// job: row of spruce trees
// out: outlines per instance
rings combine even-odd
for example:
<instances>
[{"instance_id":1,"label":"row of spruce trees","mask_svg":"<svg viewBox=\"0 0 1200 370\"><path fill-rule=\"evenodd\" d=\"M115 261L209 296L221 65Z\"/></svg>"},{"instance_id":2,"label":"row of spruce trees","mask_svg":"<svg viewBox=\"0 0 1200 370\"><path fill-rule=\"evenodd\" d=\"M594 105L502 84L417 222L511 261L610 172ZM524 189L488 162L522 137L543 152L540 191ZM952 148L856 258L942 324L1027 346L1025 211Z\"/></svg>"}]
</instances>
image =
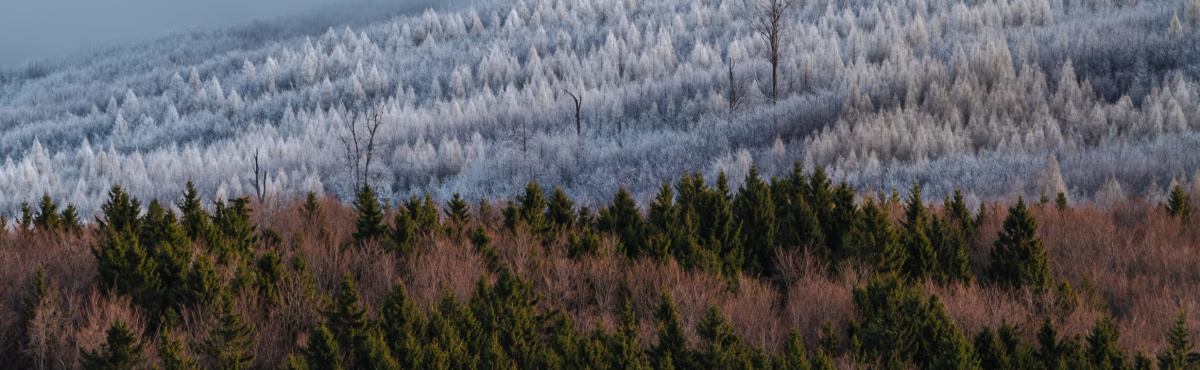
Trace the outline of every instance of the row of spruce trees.
<instances>
[{"instance_id":1,"label":"row of spruce trees","mask_svg":"<svg viewBox=\"0 0 1200 370\"><path fill-rule=\"evenodd\" d=\"M743 187L732 193L723 174L711 185L699 174L685 175L675 186L665 182L645 211L624 189L597 212L578 206L559 188L548 197L536 182L528 185L524 193L502 205L503 232L529 232L547 247L562 237L572 258L599 253L602 236L618 240L618 252L628 259L673 259L686 267L727 275L732 290L739 273L774 280L779 274L777 251L803 248L820 257L834 271L852 263L875 267L873 280L852 292L859 318L838 329L827 323L812 354L794 330L779 353L770 353L743 340L717 308L711 306L694 328L701 341L687 341L674 300L665 293L653 316L658 325L657 338L641 338L629 300L621 308L621 325L615 332L577 327L562 310L540 305L530 283L507 267L492 249L490 232L475 217L493 212L485 199L473 207L457 195L441 208L429 196L413 197L394 208L380 202L369 184L357 192L355 233L343 248L382 248L405 257L421 253L422 241L441 236L464 237L487 259L495 284L483 276L469 300L460 303L450 291L428 312L418 308L399 281L375 312L360 301L355 279L348 274L330 296L321 296L303 255L284 261L275 251L283 239L274 230L253 225L249 198L216 201L208 212L190 182L174 210L155 199L147 206L115 186L95 222L85 226L71 205L62 210L48 195L35 210L26 206L16 230L27 233L94 234L99 290L128 297L148 318L145 330L137 333L120 321L111 325L104 346L81 353L85 369L125 369L155 366L167 369L254 367L255 326L234 305L237 294L258 294L266 305L278 305L279 290L286 282L299 281L320 308L321 320L281 366L294 369L657 368L728 368L831 369L835 358L848 358L863 367L965 369L1150 369L1185 369L1200 366L1183 313L1168 333L1169 346L1153 360L1140 352L1131 360L1116 346L1119 336L1111 319L1099 319L1086 338L1058 336L1048 309L1035 344L1024 341L1023 329L1006 324L968 339L947 314L936 296L926 296L918 286L925 282L990 284L1010 290L1055 290L1060 301L1050 305L1062 310L1080 299L1068 283L1054 283L1034 218L1023 198L1010 208L981 275L974 274L968 254L987 209L971 214L960 193L945 199L941 216L927 209L918 184L912 188L898 226L889 219L889 204L900 204L897 193L857 200L855 189L844 182L835 186L820 166L807 174L797 165L788 177L763 180L752 167ZM171 334L187 308L212 308L214 325L207 337L185 341ZM54 289L40 270L22 302L25 324ZM1177 188L1166 210L1173 216L1189 220L1192 211L1186 195ZM322 209L311 192L300 211L311 222L321 222ZM28 338L10 338L3 349L16 352ZM151 337L159 341L155 355L145 353ZM230 281L221 279L218 269L235 271ZM1065 196L1058 195L1057 207L1068 208ZM28 367L46 365L26 357Z\"/></svg>"}]
</instances>

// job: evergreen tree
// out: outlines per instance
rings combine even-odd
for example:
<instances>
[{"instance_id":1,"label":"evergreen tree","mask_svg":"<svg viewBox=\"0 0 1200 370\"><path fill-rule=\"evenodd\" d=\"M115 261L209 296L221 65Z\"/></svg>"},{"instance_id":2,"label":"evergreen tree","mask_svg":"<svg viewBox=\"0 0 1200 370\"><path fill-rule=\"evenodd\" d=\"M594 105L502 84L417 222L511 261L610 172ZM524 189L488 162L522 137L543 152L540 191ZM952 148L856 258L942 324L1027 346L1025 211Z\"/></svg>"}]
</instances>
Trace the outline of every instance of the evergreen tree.
<instances>
[{"instance_id":1,"label":"evergreen tree","mask_svg":"<svg viewBox=\"0 0 1200 370\"><path fill-rule=\"evenodd\" d=\"M645 231L644 222L635 202L631 195L623 187L617 193L611 205L601 211L598 225L600 229L615 233L621 243L622 250L628 258L640 258L645 252Z\"/></svg>"},{"instance_id":2,"label":"evergreen tree","mask_svg":"<svg viewBox=\"0 0 1200 370\"><path fill-rule=\"evenodd\" d=\"M349 274L345 274L341 282L337 294L333 299L331 309L322 313L326 320L328 328L341 348L350 353L356 353L362 346L367 337L370 324L366 314L366 309L361 305L356 283Z\"/></svg>"},{"instance_id":3,"label":"evergreen tree","mask_svg":"<svg viewBox=\"0 0 1200 370\"><path fill-rule=\"evenodd\" d=\"M938 276L942 281L951 282L969 282L972 278L965 237L962 230L956 227L947 220L934 216L931 223L931 242L938 257Z\"/></svg>"},{"instance_id":4,"label":"evergreen tree","mask_svg":"<svg viewBox=\"0 0 1200 370\"><path fill-rule=\"evenodd\" d=\"M1179 218L1186 226L1191 223L1193 211L1193 206L1189 195L1185 192L1181 186L1175 185L1172 190L1167 205L1168 214L1172 217Z\"/></svg>"},{"instance_id":5,"label":"evergreen tree","mask_svg":"<svg viewBox=\"0 0 1200 370\"><path fill-rule=\"evenodd\" d=\"M946 216L947 221L956 226L962 231L965 238L969 240L974 236L975 228L978 226L976 221L971 215L966 205L961 189L956 189L953 198L947 197L945 202ZM981 210L983 209L981 204Z\"/></svg>"},{"instance_id":6,"label":"evergreen tree","mask_svg":"<svg viewBox=\"0 0 1200 370\"><path fill-rule=\"evenodd\" d=\"M184 353L183 341L180 339L171 335L169 330L164 330L161 332L158 350L158 355L163 370L198 370L200 367L197 361L187 357Z\"/></svg>"},{"instance_id":7,"label":"evergreen tree","mask_svg":"<svg viewBox=\"0 0 1200 370\"><path fill-rule=\"evenodd\" d=\"M112 323L106 333L106 341L95 351L81 350L81 364L83 368L102 370L130 370L140 368L146 360L143 356L144 344L139 341L137 335L123 322L117 321Z\"/></svg>"},{"instance_id":8,"label":"evergreen tree","mask_svg":"<svg viewBox=\"0 0 1200 370\"><path fill-rule=\"evenodd\" d=\"M250 221L249 197L231 199L228 205L223 202L217 201L215 209L213 223L217 240L210 241L210 245L217 253L218 261L223 263L236 256L248 258L252 251L256 240L256 226Z\"/></svg>"},{"instance_id":9,"label":"evergreen tree","mask_svg":"<svg viewBox=\"0 0 1200 370\"><path fill-rule=\"evenodd\" d=\"M554 192L549 201L548 207L546 211L545 219L549 222L556 228L560 230L565 230L573 227L576 216L573 202L561 188L555 187Z\"/></svg>"},{"instance_id":10,"label":"evergreen tree","mask_svg":"<svg viewBox=\"0 0 1200 370\"><path fill-rule=\"evenodd\" d=\"M423 352L422 348L424 336L423 332L427 321L424 314L408 296L405 285L402 281L398 281L391 291L384 297L384 301L379 313L379 327L386 342L391 344L393 354L403 368L415 368L420 362L420 356Z\"/></svg>"},{"instance_id":11,"label":"evergreen tree","mask_svg":"<svg viewBox=\"0 0 1200 370\"><path fill-rule=\"evenodd\" d=\"M316 193L312 191L308 191L306 195L306 199L301 208L301 214L307 221L311 222L319 220L324 215Z\"/></svg>"},{"instance_id":12,"label":"evergreen tree","mask_svg":"<svg viewBox=\"0 0 1200 370\"><path fill-rule=\"evenodd\" d=\"M203 210L201 200L194 186L193 182L189 180L186 185L184 197L177 205L181 212L183 226L189 238L195 241L209 238L211 226L208 214Z\"/></svg>"},{"instance_id":13,"label":"evergreen tree","mask_svg":"<svg viewBox=\"0 0 1200 370\"><path fill-rule=\"evenodd\" d=\"M1023 199L1019 199L1018 203L1009 210L1009 214L990 254L990 263L986 270L986 274L992 282L1004 287L1011 288L1029 287L1039 289L1047 287L1051 282L1047 259L1047 252L1043 249L1041 239L1036 236L1037 230L1036 222L1027 208Z\"/></svg>"},{"instance_id":14,"label":"evergreen tree","mask_svg":"<svg viewBox=\"0 0 1200 370\"><path fill-rule=\"evenodd\" d=\"M935 368L939 369L954 370L967 370L1000 369L985 366L981 366L980 360L976 355L976 351L966 339L963 335L955 335L945 337L939 345L940 349L935 364Z\"/></svg>"},{"instance_id":15,"label":"evergreen tree","mask_svg":"<svg viewBox=\"0 0 1200 370\"><path fill-rule=\"evenodd\" d=\"M101 207L103 218L97 219L98 229L103 237L106 234L115 234L126 231L130 232L134 235L139 235L141 226L139 217L140 209L140 202L135 198L126 193L118 184L110 190L108 199Z\"/></svg>"},{"instance_id":16,"label":"evergreen tree","mask_svg":"<svg viewBox=\"0 0 1200 370\"><path fill-rule=\"evenodd\" d=\"M223 289L223 283L213 266L211 260L205 256L199 256L194 264L192 270L188 272L187 277L186 286L187 292L186 297L186 302L193 305L202 305L211 303L216 301Z\"/></svg>"},{"instance_id":17,"label":"evergreen tree","mask_svg":"<svg viewBox=\"0 0 1200 370\"><path fill-rule=\"evenodd\" d=\"M518 197L517 220L526 225L533 234L539 236L545 236L551 226L546 217L546 200L543 192L540 186L537 182L531 182L526 185L525 192L522 196Z\"/></svg>"},{"instance_id":18,"label":"evergreen tree","mask_svg":"<svg viewBox=\"0 0 1200 370\"><path fill-rule=\"evenodd\" d=\"M19 226L19 230L26 231L33 227L34 218L34 214L28 202L22 202L21 207L21 216Z\"/></svg>"},{"instance_id":19,"label":"evergreen tree","mask_svg":"<svg viewBox=\"0 0 1200 370\"><path fill-rule=\"evenodd\" d=\"M846 245L843 249L850 255L858 256L865 261L874 265L879 273L901 273L907 256L897 239L896 235L888 218L887 210L878 206L875 201L869 199L863 208L861 217L857 218L849 235L846 239Z\"/></svg>"},{"instance_id":20,"label":"evergreen tree","mask_svg":"<svg viewBox=\"0 0 1200 370\"><path fill-rule=\"evenodd\" d=\"M202 344L201 349L208 359L208 366L213 368L228 369L250 369L256 356L251 352L254 336L254 324L243 320L241 314L237 313L234 306L234 298L226 293L221 300L217 320L217 325L210 331L209 336Z\"/></svg>"},{"instance_id":21,"label":"evergreen tree","mask_svg":"<svg viewBox=\"0 0 1200 370\"><path fill-rule=\"evenodd\" d=\"M282 260L279 255L273 252L266 252L257 260L256 279L255 287L261 297L264 297L269 304L273 304L277 302L280 293L279 287L287 276L283 266Z\"/></svg>"},{"instance_id":22,"label":"evergreen tree","mask_svg":"<svg viewBox=\"0 0 1200 370\"><path fill-rule=\"evenodd\" d=\"M402 368L399 363L392 355L388 346L378 332L372 330L366 337L364 341L356 351L355 363L355 367L360 369L383 370L398 370Z\"/></svg>"},{"instance_id":23,"label":"evergreen tree","mask_svg":"<svg viewBox=\"0 0 1200 370\"><path fill-rule=\"evenodd\" d=\"M843 248L847 237L860 217L860 212L855 202L855 193L853 187L843 181L833 192L834 208L830 215L831 219L821 223L824 229L823 234L828 247L829 255L825 258L835 265L849 255Z\"/></svg>"},{"instance_id":24,"label":"evergreen tree","mask_svg":"<svg viewBox=\"0 0 1200 370\"><path fill-rule=\"evenodd\" d=\"M739 223L739 228L745 235L745 269L753 273L765 275L772 272L773 260L775 256L775 236L777 232L775 216L775 206L771 198L770 190L759 177L757 167L752 166L746 178L744 187L740 190L734 202L735 215Z\"/></svg>"},{"instance_id":25,"label":"evergreen tree","mask_svg":"<svg viewBox=\"0 0 1200 370\"><path fill-rule=\"evenodd\" d=\"M667 367L684 369L697 368L692 361L692 351L689 347L680 318L677 306L669 293L663 292L662 301L654 313L659 322L658 333L658 343L650 350L656 367L661 369Z\"/></svg>"},{"instance_id":26,"label":"evergreen tree","mask_svg":"<svg viewBox=\"0 0 1200 370\"><path fill-rule=\"evenodd\" d=\"M612 357L612 369L648 369L650 366L642 347L639 338L637 321L630 300L626 299L622 305L621 316L621 325L612 341L610 352Z\"/></svg>"},{"instance_id":27,"label":"evergreen tree","mask_svg":"<svg viewBox=\"0 0 1200 370\"><path fill-rule=\"evenodd\" d=\"M419 226L409 210L405 207L399 207L394 217L393 227L390 231L390 237L391 243L387 245L394 247L395 251L403 255L407 255L414 250L419 232Z\"/></svg>"},{"instance_id":28,"label":"evergreen tree","mask_svg":"<svg viewBox=\"0 0 1200 370\"><path fill-rule=\"evenodd\" d=\"M34 218L33 223L35 227L44 231L54 231L63 229L58 209L58 204L54 202L47 192L45 193L40 201L37 214Z\"/></svg>"},{"instance_id":29,"label":"evergreen tree","mask_svg":"<svg viewBox=\"0 0 1200 370\"><path fill-rule=\"evenodd\" d=\"M980 365L986 369L1016 369L1008 352L1004 345L991 327L985 326L982 331L975 336L974 343L974 347L978 354L980 359Z\"/></svg>"},{"instance_id":30,"label":"evergreen tree","mask_svg":"<svg viewBox=\"0 0 1200 370\"><path fill-rule=\"evenodd\" d=\"M1145 352L1139 350L1136 355L1134 361L1132 368L1134 370L1153 370L1153 362Z\"/></svg>"},{"instance_id":31,"label":"evergreen tree","mask_svg":"<svg viewBox=\"0 0 1200 370\"><path fill-rule=\"evenodd\" d=\"M647 247L646 254L653 258L663 259L668 258L676 253L672 244L680 232L679 209L674 203L674 192L669 182L664 182L661 186L658 194L653 202L649 206L647 222L648 226Z\"/></svg>"},{"instance_id":32,"label":"evergreen tree","mask_svg":"<svg viewBox=\"0 0 1200 370\"><path fill-rule=\"evenodd\" d=\"M805 196L808 189L808 181L807 176L803 174L800 164L795 162L791 176L773 181L771 185L772 200L776 203L777 227L776 245L786 248L813 248L819 251L820 256L828 260L831 256L830 251L822 234L821 224Z\"/></svg>"},{"instance_id":33,"label":"evergreen tree","mask_svg":"<svg viewBox=\"0 0 1200 370\"><path fill-rule=\"evenodd\" d=\"M472 221L472 217L470 213L468 205L459 193L455 193L450 201L447 202L447 217L451 223L461 228Z\"/></svg>"},{"instance_id":34,"label":"evergreen tree","mask_svg":"<svg viewBox=\"0 0 1200 370\"><path fill-rule=\"evenodd\" d=\"M707 236L702 236L702 248L708 253L715 254L719 259L723 267L722 269L726 276L734 276L742 269L746 256L744 248L745 236L735 216L727 179L723 172L718 175L715 189L707 193L706 199L699 230L708 230Z\"/></svg>"},{"instance_id":35,"label":"evergreen tree","mask_svg":"<svg viewBox=\"0 0 1200 370\"><path fill-rule=\"evenodd\" d=\"M904 270L905 274L908 278L918 280L933 276L937 272L938 258L928 235L930 227L929 217L921 196L921 186L915 182L905 210L904 235L903 239L907 253Z\"/></svg>"},{"instance_id":36,"label":"evergreen tree","mask_svg":"<svg viewBox=\"0 0 1200 370\"><path fill-rule=\"evenodd\" d=\"M1113 322L1108 318L1102 318L1097 320L1095 325L1087 338L1087 352L1089 361L1094 369L1126 369L1126 356L1122 351L1118 345L1119 334Z\"/></svg>"},{"instance_id":37,"label":"evergreen tree","mask_svg":"<svg viewBox=\"0 0 1200 370\"><path fill-rule=\"evenodd\" d=\"M710 305L703 316L697 324L696 331L700 338L704 351L698 354L696 364L702 368L715 369L747 369L754 368L750 349L742 343L741 339L716 306Z\"/></svg>"},{"instance_id":38,"label":"evergreen tree","mask_svg":"<svg viewBox=\"0 0 1200 370\"><path fill-rule=\"evenodd\" d=\"M793 329L789 334L782 353L776 362L775 368L781 370L808 370L812 368L803 339L799 332Z\"/></svg>"},{"instance_id":39,"label":"evergreen tree","mask_svg":"<svg viewBox=\"0 0 1200 370\"><path fill-rule=\"evenodd\" d=\"M1058 192L1056 199L1056 208L1060 211L1064 211L1069 209L1069 202L1064 192Z\"/></svg>"},{"instance_id":40,"label":"evergreen tree","mask_svg":"<svg viewBox=\"0 0 1200 370\"><path fill-rule=\"evenodd\" d=\"M356 197L355 206L357 211L356 230L353 235L356 244L361 245L366 242L371 241L377 241L387 244L387 228L383 221L384 213L381 208L374 190L368 185L364 185L361 190L357 192Z\"/></svg>"},{"instance_id":41,"label":"evergreen tree","mask_svg":"<svg viewBox=\"0 0 1200 370\"><path fill-rule=\"evenodd\" d=\"M338 370L344 368L342 362L342 357L338 343L326 325L322 324L313 329L310 333L306 347L302 351L305 360L309 369Z\"/></svg>"},{"instance_id":42,"label":"evergreen tree","mask_svg":"<svg viewBox=\"0 0 1200 370\"><path fill-rule=\"evenodd\" d=\"M1157 355L1159 369L1166 370L1180 370L1194 368L1196 364L1189 362L1189 357L1192 353L1193 345L1190 338L1190 331L1187 327L1187 318L1186 311L1181 311L1176 321L1167 333L1167 347Z\"/></svg>"},{"instance_id":43,"label":"evergreen tree","mask_svg":"<svg viewBox=\"0 0 1200 370\"><path fill-rule=\"evenodd\" d=\"M82 228L82 224L76 207L73 204L69 204L62 212L59 217L61 221L62 229L69 232L79 232ZM6 225L0 225L1 226L8 226Z\"/></svg>"}]
</instances>

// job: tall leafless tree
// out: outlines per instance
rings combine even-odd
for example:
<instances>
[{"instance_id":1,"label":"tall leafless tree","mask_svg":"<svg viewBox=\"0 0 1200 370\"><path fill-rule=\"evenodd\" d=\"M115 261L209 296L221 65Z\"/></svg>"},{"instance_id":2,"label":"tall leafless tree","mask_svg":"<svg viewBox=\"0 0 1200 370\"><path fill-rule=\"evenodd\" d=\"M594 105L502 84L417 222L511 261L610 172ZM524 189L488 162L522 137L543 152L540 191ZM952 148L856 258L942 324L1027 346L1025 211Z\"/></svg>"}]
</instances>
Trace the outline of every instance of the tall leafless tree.
<instances>
[{"instance_id":1,"label":"tall leafless tree","mask_svg":"<svg viewBox=\"0 0 1200 370\"><path fill-rule=\"evenodd\" d=\"M260 204L265 199L266 191L267 173L260 167L259 158L259 151L257 148L253 156L254 168L254 177L253 186L255 190L255 194Z\"/></svg>"},{"instance_id":2,"label":"tall leafless tree","mask_svg":"<svg viewBox=\"0 0 1200 370\"><path fill-rule=\"evenodd\" d=\"M735 70L735 64L732 58L729 58L728 65L728 81L729 85L728 98L728 105L729 113L731 117L740 105L742 98L742 93L739 85L735 78L734 68Z\"/></svg>"},{"instance_id":3,"label":"tall leafless tree","mask_svg":"<svg viewBox=\"0 0 1200 370\"><path fill-rule=\"evenodd\" d=\"M797 0L748 0L752 3L746 4L745 8L748 12L753 30L763 39L767 47L767 58L771 65L772 71L772 95L772 103L776 103L778 99L778 70L783 51L785 33L788 25L785 16L788 10L795 4Z\"/></svg>"},{"instance_id":4,"label":"tall leafless tree","mask_svg":"<svg viewBox=\"0 0 1200 370\"><path fill-rule=\"evenodd\" d=\"M356 189L360 189L367 185L370 179L370 168L377 146L377 135L384 122L381 111L373 108L371 111L349 120L344 123L346 129L342 134L340 139L344 147L344 157L351 172Z\"/></svg>"},{"instance_id":5,"label":"tall leafless tree","mask_svg":"<svg viewBox=\"0 0 1200 370\"><path fill-rule=\"evenodd\" d=\"M577 132L577 136L582 140L581 123L581 115L582 93L578 96L566 89L562 90L571 97L575 105L575 120Z\"/></svg>"}]
</instances>

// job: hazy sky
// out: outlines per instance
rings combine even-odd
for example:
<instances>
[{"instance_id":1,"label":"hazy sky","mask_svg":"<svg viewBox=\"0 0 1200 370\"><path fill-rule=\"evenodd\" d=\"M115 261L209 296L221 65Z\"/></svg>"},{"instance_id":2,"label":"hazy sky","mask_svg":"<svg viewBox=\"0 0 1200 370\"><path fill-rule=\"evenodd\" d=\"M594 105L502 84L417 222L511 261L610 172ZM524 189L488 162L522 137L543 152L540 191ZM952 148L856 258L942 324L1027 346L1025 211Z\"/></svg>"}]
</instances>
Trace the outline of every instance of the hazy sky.
<instances>
[{"instance_id":1,"label":"hazy sky","mask_svg":"<svg viewBox=\"0 0 1200 370\"><path fill-rule=\"evenodd\" d=\"M243 24L259 19L270 19L282 16L301 14L328 5L353 2L349 0L0 0L0 56L0 68L16 66L31 60L59 57L109 44L147 39L177 30L202 29ZM402 3L410 0L390 0Z\"/></svg>"}]
</instances>

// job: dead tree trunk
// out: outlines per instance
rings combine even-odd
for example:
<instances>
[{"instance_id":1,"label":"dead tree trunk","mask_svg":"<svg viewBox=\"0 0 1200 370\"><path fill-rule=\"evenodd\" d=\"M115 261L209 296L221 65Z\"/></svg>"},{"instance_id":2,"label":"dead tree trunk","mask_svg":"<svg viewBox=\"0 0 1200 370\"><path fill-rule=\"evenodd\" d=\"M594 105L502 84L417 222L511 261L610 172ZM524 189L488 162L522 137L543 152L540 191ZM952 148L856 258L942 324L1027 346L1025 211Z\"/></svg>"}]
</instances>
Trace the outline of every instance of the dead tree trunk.
<instances>
[{"instance_id":1,"label":"dead tree trunk","mask_svg":"<svg viewBox=\"0 0 1200 370\"><path fill-rule=\"evenodd\" d=\"M565 89L562 90L569 95L572 99L575 105L575 121L577 132L578 139L582 139L581 124L581 113L582 93L578 96Z\"/></svg>"},{"instance_id":2,"label":"dead tree trunk","mask_svg":"<svg viewBox=\"0 0 1200 370\"><path fill-rule=\"evenodd\" d=\"M266 172L261 169L259 162L259 151L257 148L253 156L254 168L254 177L253 186L255 190L255 194L260 204L264 200L266 193L266 180L267 175Z\"/></svg>"},{"instance_id":3,"label":"dead tree trunk","mask_svg":"<svg viewBox=\"0 0 1200 370\"><path fill-rule=\"evenodd\" d=\"M779 63L782 56L783 39L786 26L785 13L794 4L794 0L758 0L752 7L754 11L752 25L755 32L763 39L767 47L767 58L772 68L772 103L778 103L778 75Z\"/></svg>"}]
</instances>

